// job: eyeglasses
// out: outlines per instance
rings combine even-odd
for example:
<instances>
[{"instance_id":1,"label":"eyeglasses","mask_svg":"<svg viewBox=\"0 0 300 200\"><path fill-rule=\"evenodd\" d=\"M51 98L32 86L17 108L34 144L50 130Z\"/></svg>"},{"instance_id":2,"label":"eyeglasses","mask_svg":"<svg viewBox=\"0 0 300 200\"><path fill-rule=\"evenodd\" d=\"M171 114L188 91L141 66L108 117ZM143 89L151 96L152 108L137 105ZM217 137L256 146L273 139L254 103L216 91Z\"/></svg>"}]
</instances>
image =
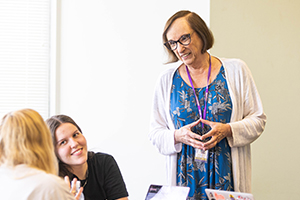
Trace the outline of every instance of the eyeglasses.
<instances>
[{"instance_id":1,"label":"eyeglasses","mask_svg":"<svg viewBox=\"0 0 300 200\"><path fill-rule=\"evenodd\" d=\"M168 48L168 49L173 51L177 49L178 45L177 43L179 42L181 44L185 46L189 45L191 41L191 34L184 34L186 35L182 35L179 39L179 40L176 41L170 40L163 44Z\"/></svg>"}]
</instances>

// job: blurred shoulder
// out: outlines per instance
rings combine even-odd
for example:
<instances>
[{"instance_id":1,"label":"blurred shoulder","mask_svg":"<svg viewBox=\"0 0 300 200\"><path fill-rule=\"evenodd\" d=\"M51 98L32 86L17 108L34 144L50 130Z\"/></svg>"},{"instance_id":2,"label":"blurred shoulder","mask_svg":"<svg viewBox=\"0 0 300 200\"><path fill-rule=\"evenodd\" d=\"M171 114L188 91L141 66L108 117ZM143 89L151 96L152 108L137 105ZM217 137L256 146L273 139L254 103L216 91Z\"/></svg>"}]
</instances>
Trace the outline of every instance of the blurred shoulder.
<instances>
[{"instance_id":1,"label":"blurred shoulder","mask_svg":"<svg viewBox=\"0 0 300 200\"><path fill-rule=\"evenodd\" d=\"M161 77L170 76L174 74L174 72L183 64L180 62L174 62L176 63L171 63L166 65L167 68L163 70L161 74L160 75Z\"/></svg>"},{"instance_id":2,"label":"blurred shoulder","mask_svg":"<svg viewBox=\"0 0 300 200\"><path fill-rule=\"evenodd\" d=\"M229 75L230 74L242 74L246 75L247 74L251 74L251 73L246 63L242 60L238 58L222 58L220 59L221 61L223 66Z\"/></svg>"},{"instance_id":3,"label":"blurred shoulder","mask_svg":"<svg viewBox=\"0 0 300 200\"><path fill-rule=\"evenodd\" d=\"M247 66L245 62L242 60L238 58L222 58L220 59L222 63L225 67L232 67L236 68L245 67Z\"/></svg>"},{"instance_id":4,"label":"blurred shoulder","mask_svg":"<svg viewBox=\"0 0 300 200\"><path fill-rule=\"evenodd\" d=\"M100 152L89 152L88 157L90 163L95 163L95 162L99 164L99 163L103 163L107 162L111 160L114 160L114 157L111 155L106 153Z\"/></svg>"},{"instance_id":5,"label":"blurred shoulder","mask_svg":"<svg viewBox=\"0 0 300 200\"><path fill-rule=\"evenodd\" d=\"M163 88L166 88L166 85L169 84L172 79L174 74L178 68L179 68L182 63L178 62L174 63L171 63L166 65L167 68L166 68L161 72L157 81L157 85Z\"/></svg>"},{"instance_id":6,"label":"blurred shoulder","mask_svg":"<svg viewBox=\"0 0 300 200\"><path fill-rule=\"evenodd\" d=\"M30 193L30 197L34 197L34 199L44 199L51 200L70 199L74 199L70 193L69 190L67 183L60 177L56 175L47 173L41 170L35 169L36 173L28 178L26 182L27 182L31 192Z\"/></svg>"},{"instance_id":7,"label":"blurred shoulder","mask_svg":"<svg viewBox=\"0 0 300 200\"><path fill-rule=\"evenodd\" d=\"M67 185L63 179L64 178L62 178L58 176L53 174L49 174L45 172L42 172L35 178L39 180L39 185L41 185L43 187L51 187L53 189L65 190L68 186Z\"/></svg>"}]
</instances>

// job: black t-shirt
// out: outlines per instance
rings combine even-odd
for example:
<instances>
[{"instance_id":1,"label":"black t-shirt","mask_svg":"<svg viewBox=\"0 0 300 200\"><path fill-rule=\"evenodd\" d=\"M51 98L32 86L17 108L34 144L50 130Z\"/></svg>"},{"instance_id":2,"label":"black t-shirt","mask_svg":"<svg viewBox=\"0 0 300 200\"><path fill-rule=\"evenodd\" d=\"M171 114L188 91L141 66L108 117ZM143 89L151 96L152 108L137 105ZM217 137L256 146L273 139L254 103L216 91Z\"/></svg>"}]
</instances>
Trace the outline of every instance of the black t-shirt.
<instances>
[{"instance_id":1,"label":"black t-shirt","mask_svg":"<svg viewBox=\"0 0 300 200\"><path fill-rule=\"evenodd\" d=\"M112 200L128 196L128 193L120 171L118 166L115 160L111 155L100 153L88 152L88 176L87 180L82 180L81 183L83 185L85 184L83 192L84 194L85 200Z\"/></svg>"}]
</instances>

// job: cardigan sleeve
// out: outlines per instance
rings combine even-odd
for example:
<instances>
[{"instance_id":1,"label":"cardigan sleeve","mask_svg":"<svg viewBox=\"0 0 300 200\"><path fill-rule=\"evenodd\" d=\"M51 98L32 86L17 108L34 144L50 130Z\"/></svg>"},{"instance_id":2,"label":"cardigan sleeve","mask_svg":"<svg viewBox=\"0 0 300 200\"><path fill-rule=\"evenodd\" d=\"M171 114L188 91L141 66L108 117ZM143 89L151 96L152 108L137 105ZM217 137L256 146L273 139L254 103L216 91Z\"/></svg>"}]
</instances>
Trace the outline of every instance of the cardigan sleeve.
<instances>
[{"instance_id":1,"label":"cardigan sleeve","mask_svg":"<svg viewBox=\"0 0 300 200\"><path fill-rule=\"evenodd\" d=\"M181 151L182 144L175 144L174 133L175 129L173 124L168 119L169 115L168 110L169 112L169 95L171 87L171 83L170 83L174 69L170 69L163 73L159 78L155 88L153 101L152 102L152 110L150 122L150 127L149 138L152 143L158 150L161 154L166 155L170 155Z\"/></svg>"},{"instance_id":2,"label":"cardigan sleeve","mask_svg":"<svg viewBox=\"0 0 300 200\"><path fill-rule=\"evenodd\" d=\"M266 121L266 116L264 112L261 100L257 89L250 71L246 64L242 61L238 59L229 59L227 62L225 59L224 63L227 69L227 79L229 83L230 89L231 97L233 101L233 107L231 121L229 124L232 130L232 137L227 137L230 147L239 147L247 145L251 143L257 139L262 133L264 129Z\"/></svg>"}]
</instances>

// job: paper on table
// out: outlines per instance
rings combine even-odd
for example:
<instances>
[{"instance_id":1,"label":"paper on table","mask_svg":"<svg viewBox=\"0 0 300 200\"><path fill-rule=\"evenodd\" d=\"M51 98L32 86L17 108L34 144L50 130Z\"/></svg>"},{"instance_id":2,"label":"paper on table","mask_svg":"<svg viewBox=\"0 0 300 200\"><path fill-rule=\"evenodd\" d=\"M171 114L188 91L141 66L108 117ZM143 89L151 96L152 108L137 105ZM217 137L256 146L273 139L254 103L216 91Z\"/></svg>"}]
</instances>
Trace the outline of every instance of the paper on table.
<instances>
[{"instance_id":1,"label":"paper on table","mask_svg":"<svg viewBox=\"0 0 300 200\"><path fill-rule=\"evenodd\" d=\"M190 189L189 187L171 186L162 186L162 187L158 192L151 200L175 200L173 199L180 200L186 200L187 197Z\"/></svg>"}]
</instances>

